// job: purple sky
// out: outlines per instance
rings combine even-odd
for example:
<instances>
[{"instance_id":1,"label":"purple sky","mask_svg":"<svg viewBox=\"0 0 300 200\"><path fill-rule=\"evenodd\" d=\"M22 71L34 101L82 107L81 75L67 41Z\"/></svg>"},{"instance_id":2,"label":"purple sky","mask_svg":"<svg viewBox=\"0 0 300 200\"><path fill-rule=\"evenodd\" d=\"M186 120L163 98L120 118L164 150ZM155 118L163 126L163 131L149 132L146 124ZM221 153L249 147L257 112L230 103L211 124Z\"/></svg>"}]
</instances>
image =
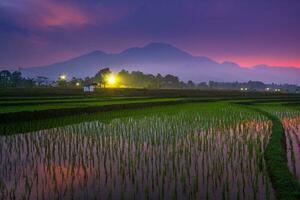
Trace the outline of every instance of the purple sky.
<instances>
[{"instance_id":1,"label":"purple sky","mask_svg":"<svg viewBox=\"0 0 300 200\"><path fill-rule=\"evenodd\" d=\"M300 67L300 0L295 0L0 0L0 67L22 67L48 64L77 56L95 50L102 50L108 52L117 52L133 46L142 46L151 42L162 42L169 43L194 55L204 55L221 62L227 60L233 61L245 66L260 64L266 64L280 66L293 66Z\"/></svg>"}]
</instances>

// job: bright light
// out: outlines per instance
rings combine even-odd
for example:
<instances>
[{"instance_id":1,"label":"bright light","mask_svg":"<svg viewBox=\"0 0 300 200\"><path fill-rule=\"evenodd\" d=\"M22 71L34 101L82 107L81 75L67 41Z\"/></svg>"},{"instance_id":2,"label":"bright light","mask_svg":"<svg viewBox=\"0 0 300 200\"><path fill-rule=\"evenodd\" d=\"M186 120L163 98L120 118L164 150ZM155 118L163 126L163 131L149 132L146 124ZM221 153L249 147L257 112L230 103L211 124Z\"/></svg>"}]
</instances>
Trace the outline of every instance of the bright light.
<instances>
[{"instance_id":1,"label":"bright light","mask_svg":"<svg viewBox=\"0 0 300 200\"><path fill-rule=\"evenodd\" d=\"M280 92L280 89L275 89L275 92Z\"/></svg>"},{"instance_id":2,"label":"bright light","mask_svg":"<svg viewBox=\"0 0 300 200\"><path fill-rule=\"evenodd\" d=\"M80 83L78 82L77 81L76 86L80 86Z\"/></svg>"},{"instance_id":3,"label":"bright light","mask_svg":"<svg viewBox=\"0 0 300 200\"><path fill-rule=\"evenodd\" d=\"M107 76L107 80L106 80L108 85L112 86L116 85L117 81L117 79L115 75L111 74Z\"/></svg>"},{"instance_id":4,"label":"bright light","mask_svg":"<svg viewBox=\"0 0 300 200\"><path fill-rule=\"evenodd\" d=\"M60 75L59 79L60 77L60 80L66 80L66 75Z\"/></svg>"}]
</instances>

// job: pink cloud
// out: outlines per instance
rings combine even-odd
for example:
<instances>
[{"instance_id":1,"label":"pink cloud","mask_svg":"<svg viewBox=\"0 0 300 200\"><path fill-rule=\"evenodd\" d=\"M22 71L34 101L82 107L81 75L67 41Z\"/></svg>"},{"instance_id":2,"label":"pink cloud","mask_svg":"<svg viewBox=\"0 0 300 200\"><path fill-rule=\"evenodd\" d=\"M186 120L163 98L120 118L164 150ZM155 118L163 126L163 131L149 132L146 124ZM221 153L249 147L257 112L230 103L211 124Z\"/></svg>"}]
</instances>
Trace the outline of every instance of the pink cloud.
<instances>
[{"instance_id":1,"label":"pink cloud","mask_svg":"<svg viewBox=\"0 0 300 200\"><path fill-rule=\"evenodd\" d=\"M272 66L291 67L295 67L300 68L300 60L296 58L292 58L284 56L278 57L262 55L264 56L253 55L255 56L249 56L243 55L245 56L228 56L219 58L216 58L219 62L228 61L228 60L233 61L239 64L244 67L252 67L256 65L262 64L266 64Z\"/></svg>"},{"instance_id":2,"label":"pink cloud","mask_svg":"<svg viewBox=\"0 0 300 200\"><path fill-rule=\"evenodd\" d=\"M77 7L69 5L59 4L55 2L51 1L44 1L45 3L41 5L42 10L44 10L44 11L41 16L40 21L40 25L45 26L60 26L69 25L78 26L86 24L90 21L87 15Z\"/></svg>"},{"instance_id":3,"label":"pink cloud","mask_svg":"<svg viewBox=\"0 0 300 200\"><path fill-rule=\"evenodd\" d=\"M83 6L79 4L75 1L67 2L52 0L12 0L4 6L9 7L10 13L15 19L17 23L25 27L32 28L43 28L59 26L62 27L67 26L80 27L86 25L92 25L96 26L109 24L117 21L128 15L135 8L127 4L119 3L101 4L103 3L96 4L92 4Z\"/></svg>"}]
</instances>

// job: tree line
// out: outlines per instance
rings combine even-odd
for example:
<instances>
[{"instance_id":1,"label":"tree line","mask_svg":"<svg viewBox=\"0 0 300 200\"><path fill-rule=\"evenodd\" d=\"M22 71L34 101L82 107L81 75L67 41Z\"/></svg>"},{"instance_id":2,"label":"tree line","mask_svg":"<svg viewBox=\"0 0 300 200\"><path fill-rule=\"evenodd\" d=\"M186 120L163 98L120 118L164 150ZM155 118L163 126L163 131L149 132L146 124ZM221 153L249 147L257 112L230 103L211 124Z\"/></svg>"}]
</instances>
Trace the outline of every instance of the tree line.
<instances>
[{"instance_id":1,"label":"tree line","mask_svg":"<svg viewBox=\"0 0 300 200\"><path fill-rule=\"evenodd\" d=\"M23 78L21 72L17 71L11 72L7 70L2 70L4 71L0 71L0 87L4 88L13 87L34 87L36 83L35 82L33 79Z\"/></svg>"},{"instance_id":2,"label":"tree line","mask_svg":"<svg viewBox=\"0 0 300 200\"><path fill-rule=\"evenodd\" d=\"M132 71L130 72L124 69L114 74L118 79L118 83L117 83L119 87L134 88L150 88L154 89L167 88L181 89L186 88L196 88L199 86L192 81L185 82L180 80L178 77L170 74L164 76L158 73L157 75L150 74L146 74L140 71ZM92 77L87 77L83 79L73 77L68 83L66 80L59 80L60 85L71 86L76 86L77 82L80 85L85 85L96 84L100 87L105 87L105 77L110 74L113 74L109 68L105 68L100 70Z\"/></svg>"},{"instance_id":3,"label":"tree line","mask_svg":"<svg viewBox=\"0 0 300 200\"><path fill-rule=\"evenodd\" d=\"M117 87L134 88L164 89L214 89L237 90L262 91L268 89L271 91L277 90L291 92L300 92L300 87L292 84L266 84L260 81L236 82L221 82L213 81L196 83L190 80L186 82L182 81L178 77L171 74L164 75L158 74L155 75L151 74L146 74L140 71L128 71L124 69L114 74L119 78ZM73 77L70 79L64 76L59 76L57 81L51 81L46 77L40 76L33 78L23 78L21 72L17 71L11 72L7 70L0 71L0 87L4 88L11 87L80 87L92 84L102 88L106 86L105 77L113 72L108 68L100 69L93 77L79 78Z\"/></svg>"}]
</instances>

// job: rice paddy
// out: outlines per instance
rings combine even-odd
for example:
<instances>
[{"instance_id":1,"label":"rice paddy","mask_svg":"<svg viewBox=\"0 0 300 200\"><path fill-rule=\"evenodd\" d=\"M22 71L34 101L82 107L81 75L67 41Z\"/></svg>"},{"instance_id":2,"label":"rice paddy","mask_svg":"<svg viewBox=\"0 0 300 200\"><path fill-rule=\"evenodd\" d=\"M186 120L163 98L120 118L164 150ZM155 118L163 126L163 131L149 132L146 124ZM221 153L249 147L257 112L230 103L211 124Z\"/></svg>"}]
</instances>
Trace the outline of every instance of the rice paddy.
<instances>
[{"instance_id":1,"label":"rice paddy","mask_svg":"<svg viewBox=\"0 0 300 200\"><path fill-rule=\"evenodd\" d=\"M195 103L182 106L168 106L174 112L167 112L162 108L149 108L141 111L144 115L117 117L104 121L100 119L63 126L26 133L0 136L0 199L275 199L275 193L269 178L264 157L264 151L271 135L272 122L257 112L242 108L241 106L224 103Z\"/></svg>"},{"instance_id":2,"label":"rice paddy","mask_svg":"<svg viewBox=\"0 0 300 200\"><path fill-rule=\"evenodd\" d=\"M58 110L62 109L95 107L111 105L129 104L136 103L160 102L166 102L182 100L179 98L160 98L138 97L131 98L129 97L110 97L112 98L88 97L85 98L81 97L77 97L75 98L68 98L56 99L58 98L42 99L37 98L31 99L22 98L10 99L5 99L7 98L1 99L0 97L0 114L21 112L51 110Z\"/></svg>"},{"instance_id":3,"label":"rice paddy","mask_svg":"<svg viewBox=\"0 0 300 200\"><path fill-rule=\"evenodd\" d=\"M289 169L292 174L296 177L299 182L300 180L300 112L297 108L284 106L268 106L264 108L274 115L281 119L282 124L285 131L285 140L286 156Z\"/></svg>"},{"instance_id":4,"label":"rice paddy","mask_svg":"<svg viewBox=\"0 0 300 200\"><path fill-rule=\"evenodd\" d=\"M282 119L285 130L286 139L287 153L288 165L290 170L297 178L300 182L300 117L296 118L286 118Z\"/></svg>"}]
</instances>

